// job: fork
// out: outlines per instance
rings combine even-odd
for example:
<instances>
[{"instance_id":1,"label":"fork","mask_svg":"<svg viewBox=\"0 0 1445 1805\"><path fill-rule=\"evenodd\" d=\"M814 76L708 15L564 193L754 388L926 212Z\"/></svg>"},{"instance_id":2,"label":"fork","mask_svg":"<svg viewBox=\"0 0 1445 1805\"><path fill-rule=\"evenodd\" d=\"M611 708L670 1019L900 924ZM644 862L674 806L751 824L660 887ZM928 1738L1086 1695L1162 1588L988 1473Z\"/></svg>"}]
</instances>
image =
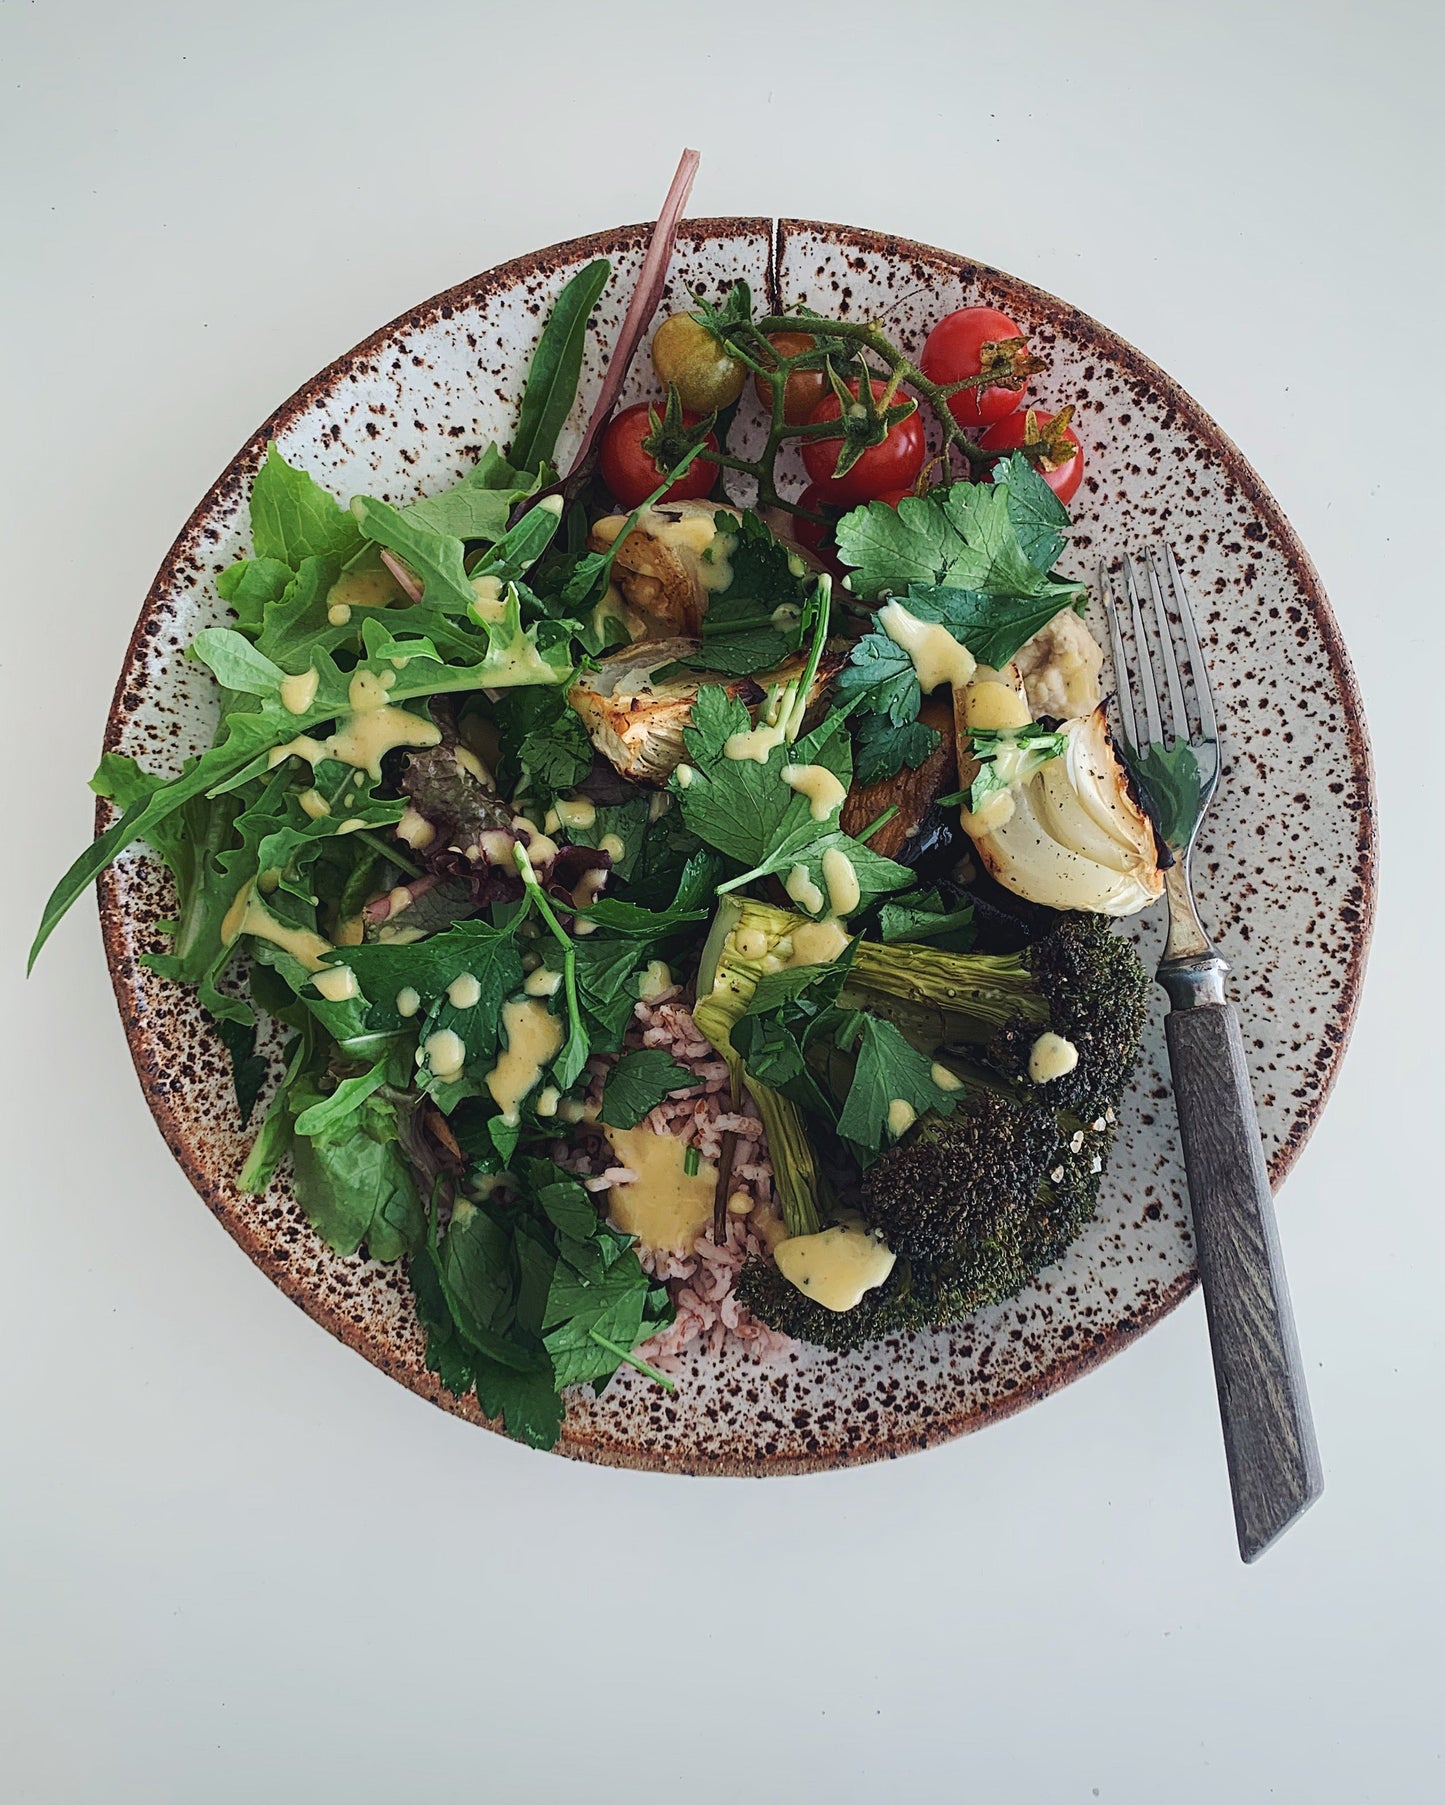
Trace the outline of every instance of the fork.
<instances>
[{"instance_id":1,"label":"fork","mask_svg":"<svg viewBox=\"0 0 1445 1805\"><path fill-rule=\"evenodd\" d=\"M1164 877L1170 925L1157 977L1170 999L1166 1033L1241 1556L1255 1560L1321 1493L1323 1482L1237 1010L1225 995L1227 965L1203 929L1193 899L1190 860L1199 829L1218 786L1221 766L1218 724L1194 613L1172 547L1153 545L1123 560L1124 604L1101 562L1098 587L1106 605L1123 751L1144 782L1174 773L1155 821L1172 858ZM1147 622L1140 590L1147 592L1152 619Z\"/></svg>"}]
</instances>

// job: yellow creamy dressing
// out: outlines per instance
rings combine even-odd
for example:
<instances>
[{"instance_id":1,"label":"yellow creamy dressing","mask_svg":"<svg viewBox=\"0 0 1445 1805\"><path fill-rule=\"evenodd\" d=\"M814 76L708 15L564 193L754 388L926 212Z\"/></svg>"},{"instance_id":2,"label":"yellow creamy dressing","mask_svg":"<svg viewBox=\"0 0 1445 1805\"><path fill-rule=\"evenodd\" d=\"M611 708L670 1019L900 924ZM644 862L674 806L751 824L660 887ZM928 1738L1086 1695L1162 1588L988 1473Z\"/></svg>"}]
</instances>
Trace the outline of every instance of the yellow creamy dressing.
<instances>
[{"instance_id":1,"label":"yellow creamy dressing","mask_svg":"<svg viewBox=\"0 0 1445 1805\"><path fill-rule=\"evenodd\" d=\"M890 1099L887 1115L887 1122L890 1133L896 1138L900 1137L912 1127L917 1119L916 1109L905 1099Z\"/></svg>"},{"instance_id":2,"label":"yellow creamy dressing","mask_svg":"<svg viewBox=\"0 0 1445 1805\"><path fill-rule=\"evenodd\" d=\"M737 928L733 934L733 945L738 958L749 963L757 962L765 957L769 949L767 936L763 931L755 928Z\"/></svg>"},{"instance_id":3,"label":"yellow creamy dressing","mask_svg":"<svg viewBox=\"0 0 1445 1805\"><path fill-rule=\"evenodd\" d=\"M539 967L527 976L523 984L523 990L529 997L548 998L556 994L563 981L561 972Z\"/></svg>"},{"instance_id":4,"label":"yellow creamy dressing","mask_svg":"<svg viewBox=\"0 0 1445 1805\"><path fill-rule=\"evenodd\" d=\"M645 969L639 983L639 996L642 1001L650 1001L672 987L672 975L668 964L660 960L651 960Z\"/></svg>"},{"instance_id":5,"label":"yellow creamy dressing","mask_svg":"<svg viewBox=\"0 0 1445 1805\"><path fill-rule=\"evenodd\" d=\"M734 761L751 760L765 765L772 750L784 742L787 725L786 719L773 724L761 722L753 728L730 735L723 744L724 757Z\"/></svg>"},{"instance_id":6,"label":"yellow creamy dressing","mask_svg":"<svg viewBox=\"0 0 1445 1805\"><path fill-rule=\"evenodd\" d=\"M418 992L412 986L406 986L397 992L395 999L395 1008L398 1015L405 1019L413 1017L419 1009L421 1000Z\"/></svg>"},{"instance_id":7,"label":"yellow creamy dressing","mask_svg":"<svg viewBox=\"0 0 1445 1805\"><path fill-rule=\"evenodd\" d=\"M330 815L330 805L315 787L300 792L298 800L304 812L313 819L323 818Z\"/></svg>"},{"instance_id":8,"label":"yellow creamy dressing","mask_svg":"<svg viewBox=\"0 0 1445 1805\"><path fill-rule=\"evenodd\" d=\"M695 1175L685 1171L686 1146L674 1135L654 1133L645 1123L628 1130L604 1129L618 1163L637 1174L635 1181L613 1186L609 1192L609 1217L618 1230L636 1236L646 1247L682 1252L688 1251L712 1219L717 1177L716 1168L702 1161Z\"/></svg>"},{"instance_id":9,"label":"yellow creamy dressing","mask_svg":"<svg viewBox=\"0 0 1445 1805\"><path fill-rule=\"evenodd\" d=\"M916 671L921 689L927 693L945 683L962 686L968 683L977 668L975 658L940 624L919 620L897 601L890 601L878 610L877 619L890 639L908 653Z\"/></svg>"},{"instance_id":10,"label":"yellow creamy dressing","mask_svg":"<svg viewBox=\"0 0 1445 1805\"><path fill-rule=\"evenodd\" d=\"M596 805L588 799L582 798L573 800L558 798L554 805L558 825L562 828L588 830L594 826L596 819Z\"/></svg>"},{"instance_id":11,"label":"yellow creamy dressing","mask_svg":"<svg viewBox=\"0 0 1445 1805\"><path fill-rule=\"evenodd\" d=\"M395 578L389 570L383 566L372 570L343 571L333 585L328 596L328 605L349 610L352 606L385 607L402 597L403 593Z\"/></svg>"},{"instance_id":12,"label":"yellow creamy dressing","mask_svg":"<svg viewBox=\"0 0 1445 1805\"><path fill-rule=\"evenodd\" d=\"M841 807L847 793L844 785L833 772L820 765L784 765L780 773L783 782L809 800L812 819L820 823Z\"/></svg>"},{"instance_id":13,"label":"yellow creamy dressing","mask_svg":"<svg viewBox=\"0 0 1445 1805\"><path fill-rule=\"evenodd\" d=\"M835 916L845 916L857 908L861 897L861 889L855 869L850 859L839 847L829 847L822 855L821 866L831 914Z\"/></svg>"},{"instance_id":14,"label":"yellow creamy dressing","mask_svg":"<svg viewBox=\"0 0 1445 1805\"><path fill-rule=\"evenodd\" d=\"M510 999L502 1008L502 1024L506 1044L494 1068L485 1076L485 1085L509 1126L518 1122L520 1102L540 1081L543 1068L559 1053L563 1039L562 1023L539 1001L524 997Z\"/></svg>"},{"instance_id":15,"label":"yellow creamy dressing","mask_svg":"<svg viewBox=\"0 0 1445 1805\"><path fill-rule=\"evenodd\" d=\"M313 704L319 684L319 672L313 667L302 673L284 676L279 689L281 702L288 712L299 715L306 713Z\"/></svg>"},{"instance_id":16,"label":"yellow creamy dressing","mask_svg":"<svg viewBox=\"0 0 1445 1805\"><path fill-rule=\"evenodd\" d=\"M1030 1052L1028 1071L1032 1083L1041 1084L1066 1075L1074 1070L1079 1060L1078 1050L1074 1044L1058 1034L1046 1031L1035 1040Z\"/></svg>"},{"instance_id":17,"label":"yellow creamy dressing","mask_svg":"<svg viewBox=\"0 0 1445 1805\"><path fill-rule=\"evenodd\" d=\"M349 967L341 966L317 972L311 980L314 988L329 1001L338 1003L350 1000L359 994L359 985L354 972Z\"/></svg>"},{"instance_id":18,"label":"yellow creamy dressing","mask_svg":"<svg viewBox=\"0 0 1445 1805\"><path fill-rule=\"evenodd\" d=\"M848 947L851 937L836 919L828 918L819 921L805 923L791 933L792 952L787 961L788 966L797 966L835 962Z\"/></svg>"},{"instance_id":19,"label":"yellow creamy dressing","mask_svg":"<svg viewBox=\"0 0 1445 1805\"><path fill-rule=\"evenodd\" d=\"M467 747L459 745L453 751L454 761L461 770L467 773L486 786L490 787L492 782L491 775L479 757Z\"/></svg>"},{"instance_id":20,"label":"yellow creamy dressing","mask_svg":"<svg viewBox=\"0 0 1445 1805\"><path fill-rule=\"evenodd\" d=\"M935 1061L931 1067L931 1079L940 1090L953 1091L962 1088L963 1081L954 1074L949 1068Z\"/></svg>"},{"instance_id":21,"label":"yellow creamy dressing","mask_svg":"<svg viewBox=\"0 0 1445 1805\"><path fill-rule=\"evenodd\" d=\"M506 610L501 581L496 576L484 574L470 580L477 599L470 606L470 611L484 624L495 624L503 620Z\"/></svg>"},{"instance_id":22,"label":"yellow creamy dressing","mask_svg":"<svg viewBox=\"0 0 1445 1805\"><path fill-rule=\"evenodd\" d=\"M615 583L609 583L606 594L593 608L591 624L600 641L606 643L606 623L610 620L615 620L622 626L629 642L638 638L643 624L640 618L627 604L620 590Z\"/></svg>"},{"instance_id":23,"label":"yellow creamy dressing","mask_svg":"<svg viewBox=\"0 0 1445 1805\"><path fill-rule=\"evenodd\" d=\"M555 1086L546 1086L537 1095L534 1106L537 1116L541 1118L551 1117L557 1115L560 1093Z\"/></svg>"},{"instance_id":24,"label":"yellow creamy dressing","mask_svg":"<svg viewBox=\"0 0 1445 1805\"><path fill-rule=\"evenodd\" d=\"M968 726L988 730L1008 729L1028 725L1032 719L1027 702L1006 676L979 666L979 673L966 689L963 701L963 717Z\"/></svg>"},{"instance_id":25,"label":"yellow creamy dressing","mask_svg":"<svg viewBox=\"0 0 1445 1805\"><path fill-rule=\"evenodd\" d=\"M469 972L463 972L447 986L447 996L452 1007L462 1010L474 1008L481 999L481 986L475 975Z\"/></svg>"},{"instance_id":26,"label":"yellow creamy dressing","mask_svg":"<svg viewBox=\"0 0 1445 1805\"><path fill-rule=\"evenodd\" d=\"M866 1292L885 1282L895 1263L896 1255L862 1223L841 1223L815 1234L786 1238L774 1250L775 1261L783 1277L820 1306L839 1313L856 1307Z\"/></svg>"},{"instance_id":27,"label":"yellow creamy dressing","mask_svg":"<svg viewBox=\"0 0 1445 1805\"><path fill-rule=\"evenodd\" d=\"M969 831L976 830L981 833L991 833L1006 824L1016 811L1016 800L1010 790L996 790L986 797L981 807L977 811L961 810Z\"/></svg>"},{"instance_id":28,"label":"yellow creamy dressing","mask_svg":"<svg viewBox=\"0 0 1445 1805\"><path fill-rule=\"evenodd\" d=\"M333 602L328 605L327 616L329 624L333 626L343 626L349 623L351 616L351 606L344 602Z\"/></svg>"},{"instance_id":29,"label":"yellow creamy dressing","mask_svg":"<svg viewBox=\"0 0 1445 1805\"><path fill-rule=\"evenodd\" d=\"M790 870L784 882L784 889L792 900L808 913L817 914L823 909L826 899L824 893L812 879L806 865L796 864Z\"/></svg>"},{"instance_id":30,"label":"yellow creamy dressing","mask_svg":"<svg viewBox=\"0 0 1445 1805\"><path fill-rule=\"evenodd\" d=\"M442 1029L430 1034L422 1045L427 1067L433 1077L444 1083L454 1082L461 1074L465 1064L466 1050L464 1041L451 1029Z\"/></svg>"},{"instance_id":31,"label":"yellow creamy dressing","mask_svg":"<svg viewBox=\"0 0 1445 1805\"><path fill-rule=\"evenodd\" d=\"M687 789L691 784L695 774L693 768L685 762L677 766L674 774L680 789Z\"/></svg>"},{"instance_id":32,"label":"yellow creamy dressing","mask_svg":"<svg viewBox=\"0 0 1445 1805\"><path fill-rule=\"evenodd\" d=\"M603 836L598 843L598 850L607 853L615 863L622 860L626 854L626 846L624 840L618 835L610 833Z\"/></svg>"},{"instance_id":33,"label":"yellow creamy dressing","mask_svg":"<svg viewBox=\"0 0 1445 1805\"><path fill-rule=\"evenodd\" d=\"M400 746L423 747L435 745L442 738L439 727L388 703L384 680L360 670L352 677L348 690L348 702L352 711L326 743L326 755L368 772L375 779L381 776L381 761L386 752Z\"/></svg>"},{"instance_id":34,"label":"yellow creamy dressing","mask_svg":"<svg viewBox=\"0 0 1445 1805\"><path fill-rule=\"evenodd\" d=\"M228 944L244 933L273 943L297 959L309 972L321 970L324 956L334 950L331 943L312 930L287 925L276 919L254 895L253 887L249 882L239 890L221 924L221 939Z\"/></svg>"},{"instance_id":35,"label":"yellow creamy dressing","mask_svg":"<svg viewBox=\"0 0 1445 1805\"><path fill-rule=\"evenodd\" d=\"M417 850L425 849L436 837L436 828L408 803L394 829L396 836L406 844Z\"/></svg>"}]
</instances>

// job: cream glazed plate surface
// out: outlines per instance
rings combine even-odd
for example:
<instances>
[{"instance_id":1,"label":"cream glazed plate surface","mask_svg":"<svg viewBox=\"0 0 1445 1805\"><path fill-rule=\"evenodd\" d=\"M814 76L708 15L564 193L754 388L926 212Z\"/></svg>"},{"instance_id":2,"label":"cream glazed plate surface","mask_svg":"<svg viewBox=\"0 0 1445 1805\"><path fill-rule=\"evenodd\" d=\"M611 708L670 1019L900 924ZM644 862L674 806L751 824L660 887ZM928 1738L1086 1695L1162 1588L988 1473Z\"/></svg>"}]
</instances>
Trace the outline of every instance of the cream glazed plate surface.
<instances>
[{"instance_id":1,"label":"cream glazed plate surface","mask_svg":"<svg viewBox=\"0 0 1445 1805\"><path fill-rule=\"evenodd\" d=\"M1079 575L1147 538L1168 537L1192 588L1224 726L1224 781L1194 859L1203 918L1233 966L1270 1172L1277 1188L1313 1127L1339 1067L1361 986L1373 903L1372 779L1363 718L1346 654L1313 568L1274 501L1230 441L1164 373L1096 322L1036 288L960 257L876 233L808 222L729 219L685 222L678 237L663 312L745 277L773 312L796 302L846 317L885 315L891 335L914 353L941 314L980 301L1004 309L1050 362L1030 392L1051 409L1072 401L1087 461L1066 568ZM574 1389L557 1452L592 1461L675 1471L780 1474L894 1456L957 1435L1046 1395L1146 1330L1194 1287L1194 1264L1158 998L1094 1222L1065 1257L1018 1296L951 1330L891 1340L845 1356L801 1346L773 1365L700 1356L670 1397L625 1367L600 1398ZM649 228L632 226L572 241L505 264L416 307L304 385L243 447L188 521L145 600L117 687L104 743L169 774L210 740L216 710L208 676L181 657L195 631L226 620L214 575L248 549L246 496L268 439L343 498L362 491L402 504L456 480L490 439L508 440L527 362L552 302L570 275L599 254L612 258L615 275L594 317L579 401L558 455L575 446L640 266ZM302 1217L283 1174L263 1200L240 1195L234 1182L252 1137L238 1125L225 1050L194 997L141 965L172 905L169 877L145 849L132 849L100 881L107 956L135 1064L160 1129L197 1191L252 1260L320 1325L420 1395L480 1423L476 1399L455 1400L429 1372L403 1272L330 1252ZM1131 924L1146 961L1157 959L1164 921L1159 910ZM647 394L651 366L642 349L622 402Z\"/></svg>"}]
</instances>

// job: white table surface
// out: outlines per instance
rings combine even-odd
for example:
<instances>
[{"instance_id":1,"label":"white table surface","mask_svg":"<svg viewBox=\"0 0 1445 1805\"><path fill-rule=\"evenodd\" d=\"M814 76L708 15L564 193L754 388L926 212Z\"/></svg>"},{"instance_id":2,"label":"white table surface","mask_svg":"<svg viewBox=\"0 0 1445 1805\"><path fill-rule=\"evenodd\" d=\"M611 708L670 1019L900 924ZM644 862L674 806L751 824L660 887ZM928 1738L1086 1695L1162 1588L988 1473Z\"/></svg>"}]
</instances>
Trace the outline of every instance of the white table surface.
<instances>
[{"instance_id":1,"label":"white table surface","mask_svg":"<svg viewBox=\"0 0 1445 1805\"><path fill-rule=\"evenodd\" d=\"M9 840L0 1337L0 1799L41 1805L670 1797L847 1802L926 1798L1153 1805L1418 1802L1441 1796L1442 1210L1439 1145L1438 838L1441 453L1403 442L1440 432L1439 23L1432 0L1297 4L917 5L349 4L7 3L0 10L6 172L3 719ZM1198 1297L1116 1362L1012 1422L903 1463L765 1485L616 1474L535 1455L432 1410L325 1336L256 1273L192 1195L148 1118L110 999L92 905L76 907L27 986L16 968L47 887L90 830L86 781L132 617L181 520L253 426L314 369L419 298L506 257L587 229L650 216L685 141L704 151L693 211L790 213L885 227L979 257L1068 296L1153 355L1211 410L1263 473L1316 558L1353 654L1371 714L1381 793L1385 880L1365 1003L1336 1095L1282 1197L1282 1230L1328 1476L1324 1501L1253 1570L1238 1564Z\"/></svg>"}]
</instances>

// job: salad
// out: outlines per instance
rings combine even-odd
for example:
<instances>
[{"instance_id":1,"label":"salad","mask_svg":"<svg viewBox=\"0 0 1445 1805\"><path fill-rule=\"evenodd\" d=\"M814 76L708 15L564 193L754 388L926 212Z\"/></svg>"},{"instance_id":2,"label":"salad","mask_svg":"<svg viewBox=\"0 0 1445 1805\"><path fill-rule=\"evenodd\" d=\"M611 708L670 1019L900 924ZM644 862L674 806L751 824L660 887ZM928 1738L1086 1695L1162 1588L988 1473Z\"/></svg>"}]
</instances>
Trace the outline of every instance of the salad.
<instances>
[{"instance_id":1,"label":"salad","mask_svg":"<svg viewBox=\"0 0 1445 1805\"><path fill-rule=\"evenodd\" d=\"M879 323L760 311L744 282L668 315L652 335L656 398L616 411L631 345L616 346L607 387L565 476L552 463L576 396L590 314L612 271L599 259L563 288L530 363L513 433L448 489L401 506L363 495L342 503L270 444L250 492L251 552L217 580L231 623L199 631L189 650L219 689L215 741L171 778L107 753L92 783L117 817L56 886L35 946L110 860L139 840L170 868L177 899L158 973L196 990L231 1054L237 1112L255 1133L237 1184L260 1194L284 1168L306 1219L337 1254L405 1264L432 1371L533 1446L557 1441L569 1386L605 1387L624 1363L671 1390L693 1361L737 1347L762 1360L799 1340L837 1351L963 1319L1057 1259L1091 1216L1142 1029L1148 980L1113 922L1161 893L1160 822L1188 770L1128 771L1110 741L1083 583L1060 568L1085 455L1069 421L1024 399L1042 364L1012 321L982 306L948 314L918 348L895 346ZM653 318L671 227L636 300L633 314Z\"/></svg>"}]
</instances>

